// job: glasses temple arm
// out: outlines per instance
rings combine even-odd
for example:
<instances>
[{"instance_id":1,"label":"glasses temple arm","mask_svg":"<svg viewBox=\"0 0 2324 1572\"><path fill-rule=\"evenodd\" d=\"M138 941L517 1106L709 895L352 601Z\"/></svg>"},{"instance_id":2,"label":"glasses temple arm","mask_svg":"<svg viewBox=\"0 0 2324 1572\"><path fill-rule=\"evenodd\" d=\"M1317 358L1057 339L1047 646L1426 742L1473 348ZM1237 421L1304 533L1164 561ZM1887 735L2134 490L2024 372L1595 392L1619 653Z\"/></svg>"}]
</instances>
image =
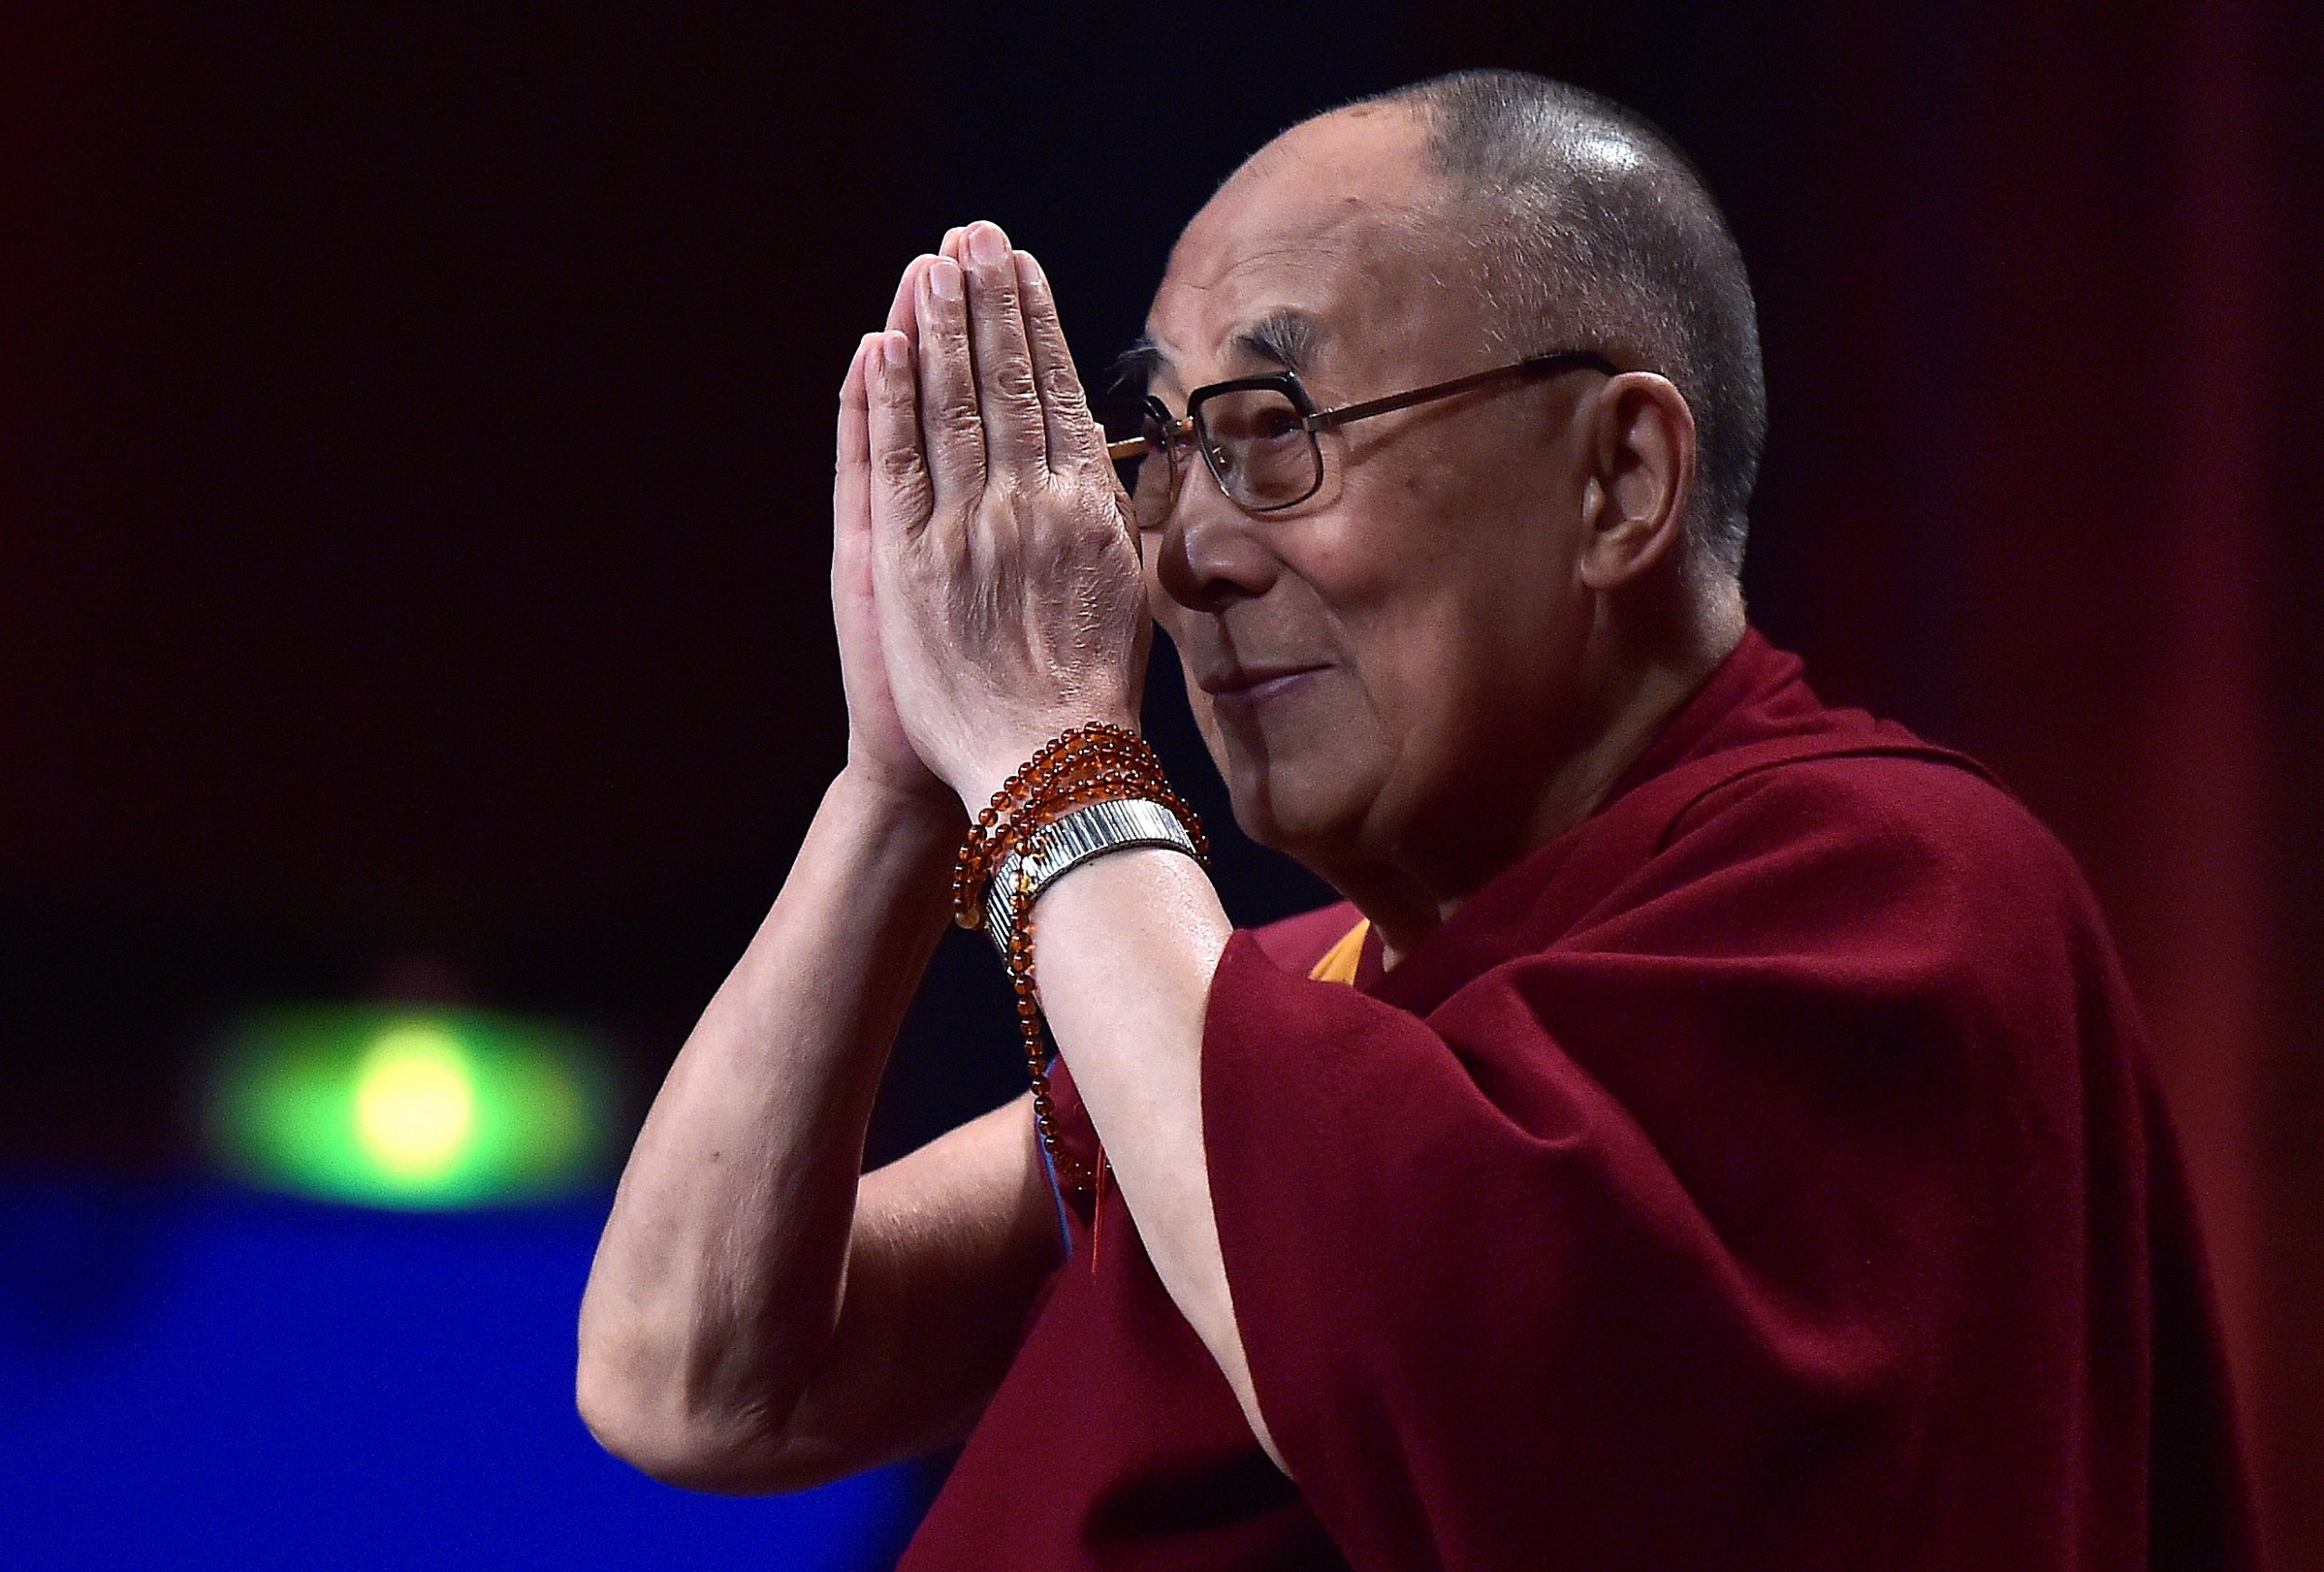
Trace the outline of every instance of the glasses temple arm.
<instances>
[{"instance_id":1,"label":"glasses temple arm","mask_svg":"<svg viewBox=\"0 0 2324 1572\"><path fill-rule=\"evenodd\" d=\"M1322 411L1306 418L1308 429L1318 431L1353 421L1448 397L1505 379L1587 367L1615 376L1617 368L1602 356L1585 350L1539 356L1397 394Z\"/></svg>"},{"instance_id":2,"label":"glasses temple arm","mask_svg":"<svg viewBox=\"0 0 2324 1572\"><path fill-rule=\"evenodd\" d=\"M1122 462L1141 457L1156 450L1156 444L1146 436L1140 436L1108 441L1107 447L1109 460ZM1169 424L1169 432L1173 439L1188 434L1194 429L1191 416L1180 416Z\"/></svg>"}]
</instances>

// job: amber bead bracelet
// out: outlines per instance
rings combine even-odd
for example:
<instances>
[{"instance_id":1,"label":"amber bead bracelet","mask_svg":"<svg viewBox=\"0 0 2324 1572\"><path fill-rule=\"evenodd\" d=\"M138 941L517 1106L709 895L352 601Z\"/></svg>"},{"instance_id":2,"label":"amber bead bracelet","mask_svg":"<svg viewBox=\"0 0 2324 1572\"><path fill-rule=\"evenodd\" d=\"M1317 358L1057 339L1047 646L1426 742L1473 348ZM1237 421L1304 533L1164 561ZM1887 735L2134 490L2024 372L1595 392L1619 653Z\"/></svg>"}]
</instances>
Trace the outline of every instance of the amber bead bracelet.
<instances>
[{"instance_id":1,"label":"amber bead bracelet","mask_svg":"<svg viewBox=\"0 0 2324 1572\"><path fill-rule=\"evenodd\" d=\"M1160 803L1184 825L1203 866L1208 867L1208 844L1195 814L1171 788L1150 745L1123 726L1096 723L1071 728L1045 745L997 790L971 825L956 860L952 888L956 922L971 929L984 922L984 891L995 869L1011 850L1022 852L1038 829L1072 810L1099 801L1142 799ZM1021 899L1014 931L1008 936L1007 962L1033 1099L1037 1129L1063 1192L1079 1199L1090 1196L1097 1177L1091 1167L1059 1147L1034 971L1031 910Z\"/></svg>"}]
</instances>

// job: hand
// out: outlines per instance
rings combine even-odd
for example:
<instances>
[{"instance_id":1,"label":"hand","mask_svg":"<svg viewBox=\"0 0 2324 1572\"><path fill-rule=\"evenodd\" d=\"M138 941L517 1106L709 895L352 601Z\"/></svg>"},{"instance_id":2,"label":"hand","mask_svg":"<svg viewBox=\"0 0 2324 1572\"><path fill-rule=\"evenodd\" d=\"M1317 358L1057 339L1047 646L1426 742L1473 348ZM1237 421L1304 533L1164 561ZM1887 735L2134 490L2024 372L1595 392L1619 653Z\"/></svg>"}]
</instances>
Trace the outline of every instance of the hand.
<instances>
[{"instance_id":1,"label":"hand","mask_svg":"<svg viewBox=\"0 0 2324 1572\"><path fill-rule=\"evenodd\" d=\"M954 793L921 760L898 719L879 640L872 569L872 464L869 431L868 387L883 336L875 332L860 341L840 389L833 506L834 534L831 593L849 720L848 771L887 795L950 811ZM918 283L931 258L922 257L906 269L888 318L887 329L909 331Z\"/></svg>"},{"instance_id":2,"label":"hand","mask_svg":"<svg viewBox=\"0 0 2324 1572\"><path fill-rule=\"evenodd\" d=\"M970 225L955 257L929 258L913 280L912 323L879 336L878 365L868 367L874 604L896 715L916 753L974 810L1042 743L1072 725L1100 720L1134 725L1150 637L1129 508L1076 375L1046 279L1030 255L1013 252L997 226Z\"/></svg>"}]
</instances>

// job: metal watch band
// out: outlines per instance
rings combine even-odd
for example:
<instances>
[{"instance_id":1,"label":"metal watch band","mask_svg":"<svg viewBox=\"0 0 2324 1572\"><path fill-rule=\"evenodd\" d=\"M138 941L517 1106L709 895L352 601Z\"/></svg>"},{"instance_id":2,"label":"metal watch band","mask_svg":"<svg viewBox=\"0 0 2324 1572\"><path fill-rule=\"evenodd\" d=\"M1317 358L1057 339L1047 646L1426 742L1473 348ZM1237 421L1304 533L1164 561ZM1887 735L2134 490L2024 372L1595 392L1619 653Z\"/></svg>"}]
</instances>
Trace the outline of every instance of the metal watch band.
<instances>
[{"instance_id":1,"label":"metal watch band","mask_svg":"<svg viewBox=\"0 0 2324 1572\"><path fill-rule=\"evenodd\" d=\"M1050 883L1079 863L1113 852L1139 847L1162 847L1197 855L1192 838L1176 815L1157 802L1139 798L1095 802L1074 810L1035 831L1023 852L1011 851L1002 858L988 882L985 898L987 932L1005 959L1021 905L1027 905Z\"/></svg>"}]
</instances>

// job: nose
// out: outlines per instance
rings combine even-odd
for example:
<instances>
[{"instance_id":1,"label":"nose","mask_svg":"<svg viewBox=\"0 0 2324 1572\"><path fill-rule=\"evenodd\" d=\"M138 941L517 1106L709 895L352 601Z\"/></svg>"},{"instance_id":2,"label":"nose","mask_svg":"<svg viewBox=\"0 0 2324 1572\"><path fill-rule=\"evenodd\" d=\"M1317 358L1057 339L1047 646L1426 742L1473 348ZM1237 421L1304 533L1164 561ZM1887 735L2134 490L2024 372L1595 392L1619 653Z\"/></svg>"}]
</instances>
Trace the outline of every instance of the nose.
<instances>
[{"instance_id":1,"label":"nose","mask_svg":"<svg viewBox=\"0 0 2324 1572\"><path fill-rule=\"evenodd\" d=\"M1197 462L1195 472L1182 478L1175 508L1163 531L1155 569L1159 587L1172 601L1193 611L1215 614L1239 601L1265 594L1280 566L1262 538L1265 526L1230 501Z\"/></svg>"}]
</instances>

